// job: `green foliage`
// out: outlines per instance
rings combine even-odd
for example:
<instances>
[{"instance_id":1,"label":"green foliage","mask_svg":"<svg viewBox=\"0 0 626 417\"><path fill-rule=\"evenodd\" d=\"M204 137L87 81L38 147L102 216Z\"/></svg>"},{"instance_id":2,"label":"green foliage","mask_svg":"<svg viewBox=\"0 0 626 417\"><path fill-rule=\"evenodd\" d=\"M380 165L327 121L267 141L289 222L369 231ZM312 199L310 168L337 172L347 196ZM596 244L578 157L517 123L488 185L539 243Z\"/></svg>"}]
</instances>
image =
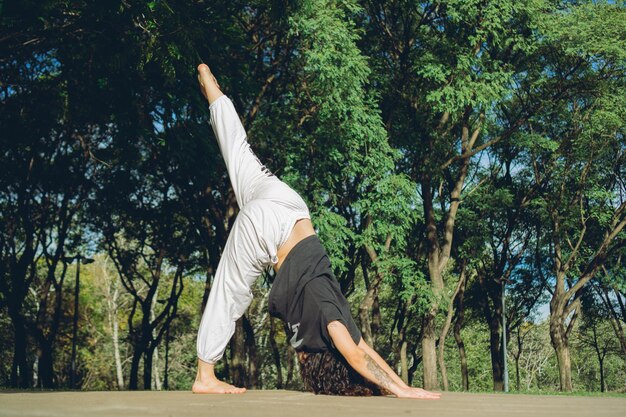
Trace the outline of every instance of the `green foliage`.
<instances>
[{"instance_id":1,"label":"green foliage","mask_svg":"<svg viewBox=\"0 0 626 417\"><path fill-rule=\"evenodd\" d=\"M328 210L323 210L313 213L315 221L315 226L321 238L325 243L325 247L328 252L332 262L333 268L338 271L343 272L347 270L347 264L345 256L348 250L350 244L354 241L355 235L351 228L347 227L347 222L345 218Z\"/></svg>"},{"instance_id":2,"label":"green foliage","mask_svg":"<svg viewBox=\"0 0 626 417\"><path fill-rule=\"evenodd\" d=\"M391 236L395 247L401 250L407 246L406 237L420 217L420 208L415 189L415 185L405 175L390 175L384 177L355 203L354 206L364 217L369 216L376 220L375 227L366 229L356 241L360 245L364 244L374 247L377 251L381 251L387 236Z\"/></svg>"},{"instance_id":3,"label":"green foliage","mask_svg":"<svg viewBox=\"0 0 626 417\"><path fill-rule=\"evenodd\" d=\"M562 49L564 53L572 57L579 57L586 60L591 59L597 61L599 65L612 63L623 69L626 61L626 11L622 5L613 2L599 1L583 1L578 4L568 5L560 13L546 14L541 17L539 27L547 36L549 40Z\"/></svg>"},{"instance_id":4,"label":"green foliage","mask_svg":"<svg viewBox=\"0 0 626 417\"><path fill-rule=\"evenodd\" d=\"M424 95L431 111L440 112L448 111L454 114L468 107L488 109L496 102L511 94L512 78L516 69L509 60L512 54L527 54L533 52L537 46L529 32L537 26L533 22L537 14L546 6L544 1L539 0L519 2L509 1L499 1L489 2L452 0L439 3L443 20L441 26L428 27L430 36L423 38L428 44L426 51L415 63L413 69L417 75L425 81L425 86L429 91ZM446 30L449 25L457 30Z\"/></svg>"},{"instance_id":5,"label":"green foliage","mask_svg":"<svg viewBox=\"0 0 626 417\"><path fill-rule=\"evenodd\" d=\"M393 170L393 152L386 142L386 135L374 99L363 92L370 72L364 57L356 46L357 34L351 21L346 18L346 13L359 10L354 2L316 1L304 1L297 15L291 19L291 35L297 37L300 43L299 65L301 65L303 89L298 99L304 101L303 108L314 108L315 119L310 118L302 128L306 135L302 139L304 148L313 145L325 153L315 160L314 179L318 186L329 192L328 196L330 204L337 204L342 197L336 193L337 187L348 182L355 182L356 192L366 190ZM311 157L308 153L303 152L299 158ZM304 159L295 163L304 165Z\"/></svg>"}]
</instances>

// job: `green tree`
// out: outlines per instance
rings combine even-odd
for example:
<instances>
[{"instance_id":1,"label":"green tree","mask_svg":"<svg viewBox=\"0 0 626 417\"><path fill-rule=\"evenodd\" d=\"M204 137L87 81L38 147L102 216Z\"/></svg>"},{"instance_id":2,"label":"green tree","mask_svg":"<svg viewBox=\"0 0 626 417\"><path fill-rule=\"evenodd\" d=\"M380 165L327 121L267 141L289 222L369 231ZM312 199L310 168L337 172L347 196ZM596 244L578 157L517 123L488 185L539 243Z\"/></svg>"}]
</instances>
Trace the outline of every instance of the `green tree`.
<instances>
[{"instance_id":1,"label":"green tree","mask_svg":"<svg viewBox=\"0 0 626 417\"><path fill-rule=\"evenodd\" d=\"M573 8L567 13L548 17L543 25L554 52L546 66L546 89L556 85L569 85L567 97L556 106L551 100L552 110L529 122L528 128L543 146L544 150L536 149L531 161L537 181L543 183L540 221L549 228L544 238L549 245L550 261L555 281L552 290L550 327L551 341L558 357L561 390L572 390L571 363L568 341L579 311L581 290L597 273L609 255L623 244L622 230L626 223L625 203L619 198L620 182L616 180L623 170L624 106L624 51L614 45L624 43L624 7L605 4L584 4ZM602 28L608 22L612 29L606 33ZM582 38L599 40L591 44Z\"/></svg>"},{"instance_id":2,"label":"green tree","mask_svg":"<svg viewBox=\"0 0 626 417\"><path fill-rule=\"evenodd\" d=\"M404 244L404 235L414 220L415 195L413 189L406 177L394 174L395 153L389 146L376 104L376 97L366 89L370 72L366 60L356 45L360 37L352 18L362 10L352 1L300 2L290 22L290 33L298 53L292 68L296 76L286 95L285 107L292 110L291 120L286 123L288 136L283 147L287 161L283 178L301 192L309 204L314 222L330 255L344 291L353 287L357 269L362 269L366 288L359 315L364 336L368 342L375 343L373 335L380 320L378 294L385 276L403 266L401 250Z\"/></svg>"},{"instance_id":3,"label":"green tree","mask_svg":"<svg viewBox=\"0 0 626 417\"><path fill-rule=\"evenodd\" d=\"M429 389L438 387L435 328L444 282L443 275L451 256L457 216L467 178L478 166L478 156L481 151L513 134L537 109L533 106L516 107L505 124L498 124L494 117L497 104L515 93L514 79L526 76L525 63L536 48L534 16L547 7L543 1L511 2L484 2L446 1L416 5L400 2L367 2L369 35L367 53L374 57L378 80L384 92L382 97L383 119L390 132L392 143L403 151L402 168L419 186L425 219L426 258L428 275L434 297L428 313L424 316L422 346L424 373L424 386Z\"/></svg>"}]
</instances>

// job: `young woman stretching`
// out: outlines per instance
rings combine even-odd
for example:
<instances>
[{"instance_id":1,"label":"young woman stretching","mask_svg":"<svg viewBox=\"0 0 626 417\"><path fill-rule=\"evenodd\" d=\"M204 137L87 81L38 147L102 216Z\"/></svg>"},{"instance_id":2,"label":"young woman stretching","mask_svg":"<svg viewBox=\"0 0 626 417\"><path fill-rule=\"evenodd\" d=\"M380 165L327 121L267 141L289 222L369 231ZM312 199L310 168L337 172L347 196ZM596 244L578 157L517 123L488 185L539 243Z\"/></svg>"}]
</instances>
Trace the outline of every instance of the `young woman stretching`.
<instances>
[{"instance_id":1,"label":"young woman stretching","mask_svg":"<svg viewBox=\"0 0 626 417\"><path fill-rule=\"evenodd\" d=\"M215 364L222 356L235 328L235 323L245 312L253 298L251 287L267 266L273 266L276 275L268 300L270 314L286 322L291 344L298 353L302 375L307 388L316 393L342 395L366 395L390 393L398 397L430 399L438 399L440 394L407 386L380 356L364 342L351 316L349 306L332 272L330 261L313 228L307 206L297 193L271 173L257 158L247 142L246 134L232 103L220 90L219 85L207 66L202 64L198 66L198 76L202 93L209 102L211 123L224 159L240 211L233 225L220 260L201 322L197 340L198 370L192 389L193 393L242 393L246 390L218 380L214 371Z\"/></svg>"}]
</instances>

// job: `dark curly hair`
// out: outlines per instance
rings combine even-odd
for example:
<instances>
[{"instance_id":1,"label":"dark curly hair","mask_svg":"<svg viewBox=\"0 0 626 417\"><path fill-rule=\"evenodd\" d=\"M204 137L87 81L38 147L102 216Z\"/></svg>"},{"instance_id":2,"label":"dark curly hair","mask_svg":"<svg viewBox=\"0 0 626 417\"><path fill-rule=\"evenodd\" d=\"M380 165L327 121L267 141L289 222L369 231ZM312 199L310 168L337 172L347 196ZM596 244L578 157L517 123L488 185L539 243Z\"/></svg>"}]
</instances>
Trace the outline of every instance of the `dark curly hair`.
<instances>
[{"instance_id":1,"label":"dark curly hair","mask_svg":"<svg viewBox=\"0 0 626 417\"><path fill-rule=\"evenodd\" d=\"M380 388L374 384L366 380L351 367L340 353L333 350L328 350L323 352L307 353L300 356L300 370L306 389L317 394L351 396L361 396L384 395Z\"/></svg>"}]
</instances>

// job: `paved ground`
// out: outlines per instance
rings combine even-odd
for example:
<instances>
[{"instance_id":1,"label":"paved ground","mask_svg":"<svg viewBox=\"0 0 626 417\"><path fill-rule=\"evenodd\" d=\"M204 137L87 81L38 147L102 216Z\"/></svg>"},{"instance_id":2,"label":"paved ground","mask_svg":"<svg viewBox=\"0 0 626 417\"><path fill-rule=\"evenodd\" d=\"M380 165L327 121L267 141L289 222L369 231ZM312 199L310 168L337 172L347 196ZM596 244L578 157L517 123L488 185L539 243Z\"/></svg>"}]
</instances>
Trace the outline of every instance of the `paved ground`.
<instances>
[{"instance_id":1,"label":"paved ground","mask_svg":"<svg viewBox=\"0 0 626 417\"><path fill-rule=\"evenodd\" d=\"M183 392L0 392L0 416L22 416L71 417L76 416L99 417L135 416L148 417L154 416L261 417L267 416L312 417L422 416L435 417L462 416L467 417L557 417L561 416L626 417L626 397L535 396L531 395L497 394L444 393L441 400L401 400L389 397L357 398L322 396L292 391L249 391L243 395L195 395Z\"/></svg>"}]
</instances>

